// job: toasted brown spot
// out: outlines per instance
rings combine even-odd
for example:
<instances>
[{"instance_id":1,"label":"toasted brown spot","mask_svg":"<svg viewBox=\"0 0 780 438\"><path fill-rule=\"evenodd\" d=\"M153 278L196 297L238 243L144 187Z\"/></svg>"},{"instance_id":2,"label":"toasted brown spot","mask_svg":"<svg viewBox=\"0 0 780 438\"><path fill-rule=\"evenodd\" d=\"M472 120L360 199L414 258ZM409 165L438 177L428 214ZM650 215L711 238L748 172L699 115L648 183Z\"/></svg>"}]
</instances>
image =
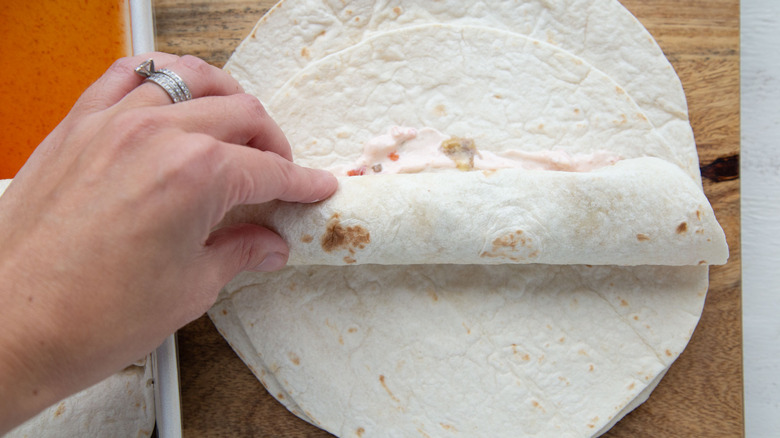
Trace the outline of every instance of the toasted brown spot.
<instances>
[{"instance_id":1,"label":"toasted brown spot","mask_svg":"<svg viewBox=\"0 0 780 438\"><path fill-rule=\"evenodd\" d=\"M648 235L639 233L641 234L637 234L636 237L638 241L646 241L650 240L650 237Z\"/></svg>"},{"instance_id":2,"label":"toasted brown spot","mask_svg":"<svg viewBox=\"0 0 780 438\"><path fill-rule=\"evenodd\" d=\"M578 353L579 355L588 356L588 354L584 349L580 349L579 351L578 349Z\"/></svg>"},{"instance_id":3,"label":"toasted brown spot","mask_svg":"<svg viewBox=\"0 0 780 438\"><path fill-rule=\"evenodd\" d=\"M624 307L626 307L630 304L624 299L621 299L621 303L620 305Z\"/></svg>"},{"instance_id":4,"label":"toasted brown spot","mask_svg":"<svg viewBox=\"0 0 780 438\"><path fill-rule=\"evenodd\" d=\"M685 233L687 231L688 227L686 222L681 222L676 229L676 233L679 234Z\"/></svg>"},{"instance_id":5,"label":"toasted brown spot","mask_svg":"<svg viewBox=\"0 0 780 438\"><path fill-rule=\"evenodd\" d=\"M450 431L456 431L457 429L452 425L447 424L443 423L440 423L440 426L444 429Z\"/></svg>"},{"instance_id":6,"label":"toasted brown spot","mask_svg":"<svg viewBox=\"0 0 780 438\"><path fill-rule=\"evenodd\" d=\"M358 22L360 21L360 17L355 17L355 20L353 21Z\"/></svg>"},{"instance_id":7,"label":"toasted brown spot","mask_svg":"<svg viewBox=\"0 0 780 438\"><path fill-rule=\"evenodd\" d=\"M698 262L698 265L706 265L707 263L707 261L706 260L702 260Z\"/></svg>"},{"instance_id":8,"label":"toasted brown spot","mask_svg":"<svg viewBox=\"0 0 780 438\"><path fill-rule=\"evenodd\" d=\"M574 108L574 113L576 114L578 114L582 111L578 108Z\"/></svg>"},{"instance_id":9,"label":"toasted brown spot","mask_svg":"<svg viewBox=\"0 0 780 438\"><path fill-rule=\"evenodd\" d=\"M362 437L365 432L365 429L361 427L356 430L356 434L358 437Z\"/></svg>"},{"instance_id":10,"label":"toasted brown spot","mask_svg":"<svg viewBox=\"0 0 780 438\"><path fill-rule=\"evenodd\" d=\"M350 333L354 333L357 332L357 328L352 327L348 329L349 334Z\"/></svg>"},{"instance_id":11,"label":"toasted brown spot","mask_svg":"<svg viewBox=\"0 0 780 438\"><path fill-rule=\"evenodd\" d=\"M346 132L340 132L336 134L336 137L342 139L349 138L350 134Z\"/></svg>"},{"instance_id":12,"label":"toasted brown spot","mask_svg":"<svg viewBox=\"0 0 780 438\"><path fill-rule=\"evenodd\" d=\"M672 356L672 352L668 349L666 349L665 352L666 356L670 357Z\"/></svg>"},{"instance_id":13,"label":"toasted brown spot","mask_svg":"<svg viewBox=\"0 0 780 438\"><path fill-rule=\"evenodd\" d=\"M589 364L589 370L590 372L594 371L594 366L593 364Z\"/></svg>"},{"instance_id":14,"label":"toasted brown spot","mask_svg":"<svg viewBox=\"0 0 780 438\"><path fill-rule=\"evenodd\" d=\"M625 92L620 86L616 86L615 89L618 94L625 94Z\"/></svg>"},{"instance_id":15,"label":"toasted brown spot","mask_svg":"<svg viewBox=\"0 0 780 438\"><path fill-rule=\"evenodd\" d=\"M343 261L348 264L352 264L356 263L356 259L350 256L345 256L344 258L343 256Z\"/></svg>"},{"instance_id":16,"label":"toasted brown spot","mask_svg":"<svg viewBox=\"0 0 780 438\"><path fill-rule=\"evenodd\" d=\"M288 357L292 363L296 365L300 365L300 359L295 353L291 352L289 354L288 352Z\"/></svg>"},{"instance_id":17,"label":"toasted brown spot","mask_svg":"<svg viewBox=\"0 0 780 438\"><path fill-rule=\"evenodd\" d=\"M434 107L434 114L437 116L446 116L447 114L446 108L444 104L439 104Z\"/></svg>"},{"instance_id":18,"label":"toasted brown spot","mask_svg":"<svg viewBox=\"0 0 780 438\"><path fill-rule=\"evenodd\" d=\"M697 210L696 211L696 215L698 220L701 220L701 211Z\"/></svg>"},{"instance_id":19,"label":"toasted brown spot","mask_svg":"<svg viewBox=\"0 0 780 438\"><path fill-rule=\"evenodd\" d=\"M521 356L521 359L524 361L529 361L530 359L530 355L526 353Z\"/></svg>"},{"instance_id":20,"label":"toasted brown spot","mask_svg":"<svg viewBox=\"0 0 780 438\"><path fill-rule=\"evenodd\" d=\"M558 342L563 343L565 342L565 337L562 337L558 339Z\"/></svg>"},{"instance_id":21,"label":"toasted brown spot","mask_svg":"<svg viewBox=\"0 0 780 438\"><path fill-rule=\"evenodd\" d=\"M222 315L226 315L228 314L227 310L223 308L221 311Z\"/></svg>"},{"instance_id":22,"label":"toasted brown spot","mask_svg":"<svg viewBox=\"0 0 780 438\"><path fill-rule=\"evenodd\" d=\"M283 393L278 393L277 395L277 399L282 400L284 399L284 397Z\"/></svg>"},{"instance_id":23,"label":"toasted brown spot","mask_svg":"<svg viewBox=\"0 0 780 438\"><path fill-rule=\"evenodd\" d=\"M62 402L57 406L57 408L54 413L54 416L57 417L61 416L65 411L65 404L66 403Z\"/></svg>"},{"instance_id":24,"label":"toasted brown spot","mask_svg":"<svg viewBox=\"0 0 780 438\"><path fill-rule=\"evenodd\" d=\"M396 15L400 15L402 13L402 9L399 7L395 7L394 6L393 11Z\"/></svg>"},{"instance_id":25,"label":"toasted brown spot","mask_svg":"<svg viewBox=\"0 0 780 438\"><path fill-rule=\"evenodd\" d=\"M392 393L392 392L387 385L385 380L385 376L380 374L379 379L379 380L381 384L388 394L394 401L399 402L401 401Z\"/></svg>"},{"instance_id":26,"label":"toasted brown spot","mask_svg":"<svg viewBox=\"0 0 780 438\"><path fill-rule=\"evenodd\" d=\"M494 94L493 97L497 99L503 99L503 96L499 94Z\"/></svg>"},{"instance_id":27,"label":"toasted brown spot","mask_svg":"<svg viewBox=\"0 0 780 438\"><path fill-rule=\"evenodd\" d=\"M428 289L427 291L429 296L430 296L433 301L438 301L438 296L435 291L434 289Z\"/></svg>"},{"instance_id":28,"label":"toasted brown spot","mask_svg":"<svg viewBox=\"0 0 780 438\"><path fill-rule=\"evenodd\" d=\"M629 391L630 390L634 389L635 385L635 384L633 381L628 387Z\"/></svg>"},{"instance_id":29,"label":"toasted brown spot","mask_svg":"<svg viewBox=\"0 0 780 438\"><path fill-rule=\"evenodd\" d=\"M307 47L303 47L301 50L301 56L308 59L310 58L310 52L308 48Z\"/></svg>"},{"instance_id":30,"label":"toasted brown spot","mask_svg":"<svg viewBox=\"0 0 780 438\"><path fill-rule=\"evenodd\" d=\"M464 321L462 324L462 326L465 328L467 332L467 334L470 334L471 332L470 326L469 328L465 323Z\"/></svg>"},{"instance_id":31,"label":"toasted brown spot","mask_svg":"<svg viewBox=\"0 0 780 438\"><path fill-rule=\"evenodd\" d=\"M327 252L331 252L339 250L350 250L353 254L355 248L362 249L370 242L370 234L366 229L359 225L344 227L341 223L338 214L334 214L326 224L326 232L322 235L321 242L322 249Z\"/></svg>"},{"instance_id":32,"label":"toasted brown spot","mask_svg":"<svg viewBox=\"0 0 780 438\"><path fill-rule=\"evenodd\" d=\"M637 315L635 315L634 314L633 319L637 321L639 320L639 316Z\"/></svg>"},{"instance_id":33,"label":"toasted brown spot","mask_svg":"<svg viewBox=\"0 0 780 438\"><path fill-rule=\"evenodd\" d=\"M309 243L313 241L313 236L309 234L304 234L301 238L301 242L305 243Z\"/></svg>"},{"instance_id":34,"label":"toasted brown spot","mask_svg":"<svg viewBox=\"0 0 780 438\"><path fill-rule=\"evenodd\" d=\"M340 345L344 345L343 335L339 335L338 341Z\"/></svg>"},{"instance_id":35,"label":"toasted brown spot","mask_svg":"<svg viewBox=\"0 0 780 438\"><path fill-rule=\"evenodd\" d=\"M646 121L648 120L646 116L642 113L637 113L636 115L637 119L644 121Z\"/></svg>"}]
</instances>

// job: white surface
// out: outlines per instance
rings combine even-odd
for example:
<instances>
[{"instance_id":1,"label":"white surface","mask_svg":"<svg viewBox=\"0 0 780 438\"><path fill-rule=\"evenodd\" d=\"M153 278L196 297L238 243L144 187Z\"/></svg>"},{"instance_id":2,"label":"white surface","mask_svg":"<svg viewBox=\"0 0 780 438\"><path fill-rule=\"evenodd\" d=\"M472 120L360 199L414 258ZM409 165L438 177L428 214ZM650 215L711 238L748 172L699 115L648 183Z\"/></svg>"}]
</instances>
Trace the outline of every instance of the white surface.
<instances>
[{"instance_id":1,"label":"white surface","mask_svg":"<svg viewBox=\"0 0 780 438\"><path fill-rule=\"evenodd\" d=\"M179 383L177 349L174 335L172 335L153 353L153 372L155 383L155 397L156 425L159 438L178 438L182 437L180 392ZM154 50L154 21L151 0L130 0L133 53L137 55Z\"/></svg>"},{"instance_id":2,"label":"white surface","mask_svg":"<svg viewBox=\"0 0 780 438\"><path fill-rule=\"evenodd\" d=\"M777 436L780 424L780 286L780 154L780 72L780 3L776 0L741 0L741 99L742 141L741 160L743 283L743 320L746 434L748 438Z\"/></svg>"}]
</instances>

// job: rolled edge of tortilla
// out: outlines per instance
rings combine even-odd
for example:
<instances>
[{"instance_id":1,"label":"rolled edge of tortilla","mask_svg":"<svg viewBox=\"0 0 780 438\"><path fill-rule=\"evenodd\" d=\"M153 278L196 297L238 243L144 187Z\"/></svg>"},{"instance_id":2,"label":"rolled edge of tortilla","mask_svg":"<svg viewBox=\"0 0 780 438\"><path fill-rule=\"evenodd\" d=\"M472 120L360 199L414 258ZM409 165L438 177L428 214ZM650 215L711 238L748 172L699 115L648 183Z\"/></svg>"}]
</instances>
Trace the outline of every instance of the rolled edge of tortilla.
<instances>
[{"instance_id":1,"label":"rolled edge of tortilla","mask_svg":"<svg viewBox=\"0 0 780 438\"><path fill-rule=\"evenodd\" d=\"M263 225L279 233L291 247L289 265L414 264L508 264L667 265L671 266L724 264L729 257L725 236L704 193L680 167L661 159L646 157L627 160L590 172L532 171L519 169L364 176L341 178L339 190L329 199L313 204L277 202L236 208L227 215L223 224L246 222Z\"/></svg>"}]
</instances>

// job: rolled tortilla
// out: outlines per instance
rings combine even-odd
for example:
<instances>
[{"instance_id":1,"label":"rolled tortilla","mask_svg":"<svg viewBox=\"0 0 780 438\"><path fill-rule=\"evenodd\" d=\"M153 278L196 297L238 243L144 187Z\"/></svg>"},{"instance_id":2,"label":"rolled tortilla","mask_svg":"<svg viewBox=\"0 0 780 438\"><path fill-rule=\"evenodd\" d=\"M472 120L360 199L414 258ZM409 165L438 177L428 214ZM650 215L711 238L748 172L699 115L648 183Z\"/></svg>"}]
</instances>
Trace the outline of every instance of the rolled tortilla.
<instances>
[{"instance_id":1,"label":"rolled tortilla","mask_svg":"<svg viewBox=\"0 0 780 438\"><path fill-rule=\"evenodd\" d=\"M647 157L627 160L590 172L531 171L518 169L487 171L426 173L398 175L372 175L342 178L338 192L326 201L314 204L276 202L239 208L230 213L224 224L251 222L266 226L278 232L290 245L290 265L411 264L514 264L665 265L676 266L726 263L728 255L725 237L705 196L695 182L679 167L660 159Z\"/></svg>"}]
</instances>

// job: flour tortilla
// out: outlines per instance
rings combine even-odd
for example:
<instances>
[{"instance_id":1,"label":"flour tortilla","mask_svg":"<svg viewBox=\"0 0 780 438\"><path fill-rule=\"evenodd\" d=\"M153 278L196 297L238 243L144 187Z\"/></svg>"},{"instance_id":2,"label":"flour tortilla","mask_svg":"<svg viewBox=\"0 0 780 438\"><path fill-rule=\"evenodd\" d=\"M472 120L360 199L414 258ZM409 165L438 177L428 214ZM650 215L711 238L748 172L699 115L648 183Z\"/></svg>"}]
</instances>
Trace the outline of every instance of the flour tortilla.
<instances>
[{"instance_id":1,"label":"flour tortilla","mask_svg":"<svg viewBox=\"0 0 780 438\"><path fill-rule=\"evenodd\" d=\"M11 431L5 438L86 437L119 437L138 438L151 436L154 430L155 416L154 395L150 361L148 357L104 380L51 406L34 417Z\"/></svg>"},{"instance_id":2,"label":"flour tortilla","mask_svg":"<svg viewBox=\"0 0 780 438\"><path fill-rule=\"evenodd\" d=\"M701 313L707 289L707 266L467 265L415 265L297 266L273 274L243 273L226 286L209 314L219 330L273 396L301 418L342 437L448 436L525 437L598 436L646 398L688 342ZM625 91L630 87L664 105L680 86L676 77L658 82L644 74L658 64L632 64L627 53L636 59L655 59L622 38L615 40L636 50L625 52L610 44L590 45L590 36L621 35L632 41L654 43L640 25L616 24L585 13L585 21L540 21L540 17L560 17L565 5L582 12L581 2L541 7L530 23L566 36L569 47L588 47L624 70L625 88L612 80L618 74L592 67L588 60L514 33L484 27L490 13L461 4L452 14L479 17L477 26L423 25L350 39L351 32L339 33L326 45L342 51L300 65L273 98L263 94L266 105L290 138L298 163L322 168L352 163L360 154L363 141L393 125L430 126L452 135L475 138L480 149L499 152L511 148L534 151L562 148L571 153L592 153L604 149L629 160L655 156L683 169L694 182L700 182L692 143L664 141L658 133L674 122L656 125ZM313 41L340 29L341 24L319 19L319 2L285 2L281 7L300 5L286 14L291 22L279 28L272 27L273 14L258 25L253 34L288 52L303 32ZM282 57L238 50L227 67L252 85L246 89L275 91L276 82L264 67ZM614 2L592 2L614 12ZM475 207L473 215L490 214ZM391 11L384 2L376 10ZM519 14L504 8L509 18ZM331 11L347 11L336 4Z\"/></svg>"},{"instance_id":3,"label":"flour tortilla","mask_svg":"<svg viewBox=\"0 0 780 438\"><path fill-rule=\"evenodd\" d=\"M227 291L209 314L234 347L234 334L251 342L240 350L244 360L283 403L292 403L301 417L339 436L383 436L442 436L447 430L474 437L563 436L591 436L620 418L625 407L666 370L687 343L700 314L707 285L707 267L601 267L530 265L470 266L419 265L415 266L298 267L267 275L242 274L227 286Z\"/></svg>"},{"instance_id":4,"label":"flour tortilla","mask_svg":"<svg viewBox=\"0 0 780 438\"><path fill-rule=\"evenodd\" d=\"M505 169L491 172L459 171L398 175L371 175L341 178L338 192L326 201L314 204L276 202L241 208L226 219L228 223L255 222L278 232L290 246L289 265L413 264L511 264L674 265L723 264L729 258L725 237L702 190L678 167L658 158L635 158L589 172L566 172L539 170Z\"/></svg>"},{"instance_id":5,"label":"flour tortilla","mask_svg":"<svg viewBox=\"0 0 780 438\"><path fill-rule=\"evenodd\" d=\"M687 104L681 83L673 68L654 39L639 21L616 0L528 0L520 1L485 0L478 2L465 2L458 0L425 1L399 0L283 0L259 21L249 37L243 41L225 67L248 91L267 103L285 82L309 64L380 33L405 27L435 23L484 26L524 35L555 46L581 58L609 76L637 102L639 107L664 139L684 156L686 168L698 168L698 159L692 131L688 119Z\"/></svg>"},{"instance_id":6,"label":"flour tortilla","mask_svg":"<svg viewBox=\"0 0 780 438\"><path fill-rule=\"evenodd\" d=\"M472 138L479 149L497 152L520 150L531 152L561 150L571 154L587 154L602 149L622 158L653 156L678 164L695 180L700 171L691 165L686 153L667 144L625 91L607 76L581 59L550 45L512 33L483 27L436 24L406 28L381 34L309 65L288 81L268 104L268 108L290 141L296 161L303 165L324 168L357 160L365 142L394 125L434 128L450 136Z\"/></svg>"}]
</instances>

